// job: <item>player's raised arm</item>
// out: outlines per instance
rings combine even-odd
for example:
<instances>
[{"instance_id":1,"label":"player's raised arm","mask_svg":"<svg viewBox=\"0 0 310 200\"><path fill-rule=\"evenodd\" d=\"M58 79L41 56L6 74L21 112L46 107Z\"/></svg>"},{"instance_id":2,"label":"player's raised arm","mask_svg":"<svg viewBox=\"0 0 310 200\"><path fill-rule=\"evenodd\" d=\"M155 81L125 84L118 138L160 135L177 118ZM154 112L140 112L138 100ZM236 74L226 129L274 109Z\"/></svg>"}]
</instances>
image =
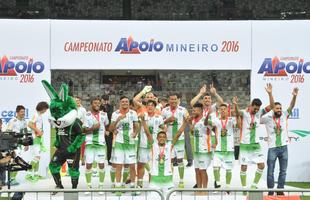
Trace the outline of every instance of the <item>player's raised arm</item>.
<instances>
[{"instance_id":1,"label":"player's raised arm","mask_svg":"<svg viewBox=\"0 0 310 200\"><path fill-rule=\"evenodd\" d=\"M238 97L236 96L234 96L232 100L232 104L233 104L236 116L237 117L241 117L242 115L242 113L239 109L238 101Z\"/></svg>"},{"instance_id":2,"label":"player's raised arm","mask_svg":"<svg viewBox=\"0 0 310 200\"><path fill-rule=\"evenodd\" d=\"M201 97L202 96L207 92L207 87L205 83L201 88L199 92L190 102L191 107L193 107L195 103L197 103Z\"/></svg>"},{"instance_id":3,"label":"player's raised arm","mask_svg":"<svg viewBox=\"0 0 310 200\"><path fill-rule=\"evenodd\" d=\"M288 109L289 112L293 111L292 110L295 106L296 100L298 93L299 89L298 88L294 88L292 94L293 95L292 99L290 103L290 105Z\"/></svg>"},{"instance_id":4,"label":"player's raised arm","mask_svg":"<svg viewBox=\"0 0 310 200\"><path fill-rule=\"evenodd\" d=\"M216 100L217 107L221 107L219 106L224 103L223 99L222 98L217 92L216 88L215 88L213 84L214 83L210 84L210 91L211 95L213 95L216 99Z\"/></svg>"},{"instance_id":5,"label":"player's raised arm","mask_svg":"<svg viewBox=\"0 0 310 200\"><path fill-rule=\"evenodd\" d=\"M270 109L273 109L275 105L274 98L272 94L272 85L269 83L268 82L265 88L266 92L268 93L269 99L269 105Z\"/></svg>"},{"instance_id":6,"label":"player's raised arm","mask_svg":"<svg viewBox=\"0 0 310 200\"><path fill-rule=\"evenodd\" d=\"M142 91L139 92L133 99L134 105L135 105L139 108L144 105L140 102L140 101L143 95L144 95L152 90L152 86L145 86Z\"/></svg>"}]
</instances>

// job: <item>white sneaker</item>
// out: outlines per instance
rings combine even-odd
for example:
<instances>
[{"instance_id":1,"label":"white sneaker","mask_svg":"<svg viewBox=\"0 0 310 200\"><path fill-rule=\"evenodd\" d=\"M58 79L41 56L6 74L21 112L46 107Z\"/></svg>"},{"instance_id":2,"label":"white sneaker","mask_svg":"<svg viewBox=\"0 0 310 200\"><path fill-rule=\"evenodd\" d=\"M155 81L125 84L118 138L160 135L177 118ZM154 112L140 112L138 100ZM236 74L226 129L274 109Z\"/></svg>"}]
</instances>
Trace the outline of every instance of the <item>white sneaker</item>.
<instances>
[{"instance_id":1,"label":"white sneaker","mask_svg":"<svg viewBox=\"0 0 310 200\"><path fill-rule=\"evenodd\" d=\"M98 189L103 189L103 185L101 184L100 183ZM105 192L101 191L97 194L102 195L104 195L104 193Z\"/></svg>"}]
</instances>

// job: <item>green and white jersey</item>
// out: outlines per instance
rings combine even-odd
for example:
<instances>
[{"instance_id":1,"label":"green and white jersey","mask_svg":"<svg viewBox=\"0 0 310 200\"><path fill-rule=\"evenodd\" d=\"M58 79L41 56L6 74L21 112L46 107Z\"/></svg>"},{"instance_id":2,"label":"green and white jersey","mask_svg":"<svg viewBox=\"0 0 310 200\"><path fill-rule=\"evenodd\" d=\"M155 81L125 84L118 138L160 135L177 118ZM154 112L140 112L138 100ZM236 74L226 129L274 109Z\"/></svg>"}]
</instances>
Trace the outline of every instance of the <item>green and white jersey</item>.
<instances>
[{"instance_id":1,"label":"green and white jersey","mask_svg":"<svg viewBox=\"0 0 310 200\"><path fill-rule=\"evenodd\" d=\"M206 117L208 114L210 110L210 113L214 113L217 112L217 104L215 103L211 105L210 109L208 108L204 108L203 111L203 115Z\"/></svg>"},{"instance_id":2,"label":"green and white jersey","mask_svg":"<svg viewBox=\"0 0 310 200\"><path fill-rule=\"evenodd\" d=\"M94 125L100 123L100 127L99 130L93 131L93 133L89 134L87 134L85 139L86 145L105 145L105 133L106 129L105 127L109 124L109 120L106 112L100 111L97 113L93 113L90 111L86 112L85 121L83 125L85 127L90 128Z\"/></svg>"},{"instance_id":3,"label":"green and white jersey","mask_svg":"<svg viewBox=\"0 0 310 200\"><path fill-rule=\"evenodd\" d=\"M282 112L282 114L280 118L275 118L273 110L269 112L261 118L261 123L265 125L267 130L268 136L268 142L269 148L280 147L289 144L289 138L288 131L287 126L288 128L288 118L291 113L289 110Z\"/></svg>"},{"instance_id":4,"label":"green and white jersey","mask_svg":"<svg viewBox=\"0 0 310 200\"><path fill-rule=\"evenodd\" d=\"M234 127L236 124L236 119L233 117L229 117L225 120L223 120L218 118L214 118L213 121L213 122L217 128L217 137L218 143L215 150L218 151L226 152L229 151L234 151Z\"/></svg>"},{"instance_id":5,"label":"green and white jersey","mask_svg":"<svg viewBox=\"0 0 310 200\"><path fill-rule=\"evenodd\" d=\"M214 131L215 131L212 127L212 121L217 118L216 112L212 112L210 115L206 115L209 117L208 120L208 125L209 129L207 131L211 133L210 136L211 134L211 144L215 144L215 139L216 135Z\"/></svg>"},{"instance_id":6,"label":"green and white jersey","mask_svg":"<svg viewBox=\"0 0 310 200\"><path fill-rule=\"evenodd\" d=\"M37 112L36 112L31 119L30 122L32 122L36 128L37 128L41 131L43 132L43 119L42 115ZM34 135L34 131L32 131L33 133Z\"/></svg>"},{"instance_id":7,"label":"green and white jersey","mask_svg":"<svg viewBox=\"0 0 310 200\"><path fill-rule=\"evenodd\" d=\"M77 116L82 122L83 123L84 123L86 119L86 115L87 111L86 110L83 106L79 107L77 109L77 115L79 116Z\"/></svg>"},{"instance_id":8,"label":"green and white jersey","mask_svg":"<svg viewBox=\"0 0 310 200\"><path fill-rule=\"evenodd\" d=\"M171 108L169 107L164 108L162 111L162 115L164 120L165 120L170 117L174 116L175 120L174 122L167 124L167 137L168 141L172 141L178 130L179 130L183 123L183 120L188 116L188 112L185 107L178 106L175 110L171 110ZM179 138L178 140L184 140L184 134L182 134Z\"/></svg>"},{"instance_id":9,"label":"green and white jersey","mask_svg":"<svg viewBox=\"0 0 310 200\"><path fill-rule=\"evenodd\" d=\"M116 126L117 136L116 134L115 142L119 143L128 144L135 144L135 139L131 136L134 132L133 127L134 122L138 122L138 118L137 114L134 110L130 110L126 113L126 117L124 119L120 120ZM119 109L118 111L113 112L111 119L112 123L116 121L118 117L122 115Z\"/></svg>"},{"instance_id":10,"label":"green and white jersey","mask_svg":"<svg viewBox=\"0 0 310 200\"><path fill-rule=\"evenodd\" d=\"M148 115L145 111L144 116L145 114L145 120L149 129L149 130L153 137L153 141L156 141L157 139L157 134L160 130L161 132L160 126L164 126L164 122L162 116L160 115L154 114L154 116L148 116ZM139 147L144 148L150 148L150 145L147 138L143 125L141 124L140 132L139 137Z\"/></svg>"},{"instance_id":11,"label":"green and white jersey","mask_svg":"<svg viewBox=\"0 0 310 200\"><path fill-rule=\"evenodd\" d=\"M257 132L257 128L259 127L261 117L266 113L265 109L261 109L254 115L249 112L251 111L246 110L242 110L242 119L241 123L242 129L240 135L241 140L240 143L243 144L254 144L259 143L259 136Z\"/></svg>"},{"instance_id":12,"label":"green and white jersey","mask_svg":"<svg viewBox=\"0 0 310 200\"><path fill-rule=\"evenodd\" d=\"M197 153L204 153L211 152L211 133L210 129L209 131L207 130L211 128L209 127L211 126L205 126L204 123L206 117L202 117L199 121L196 122L194 119L192 122L193 127L194 143L194 152Z\"/></svg>"},{"instance_id":13,"label":"green and white jersey","mask_svg":"<svg viewBox=\"0 0 310 200\"><path fill-rule=\"evenodd\" d=\"M36 128L38 128L42 133L43 131L43 120L42 115L37 112L36 112L31 119L30 122L32 122ZM33 142L35 143L33 144L40 144L41 142L41 137L37 137L35 133L36 132L32 130L33 135L35 138Z\"/></svg>"},{"instance_id":14,"label":"green and white jersey","mask_svg":"<svg viewBox=\"0 0 310 200\"><path fill-rule=\"evenodd\" d=\"M12 131L18 133L24 133L24 130L27 129L27 123L25 119L19 120L18 118L14 117L9 121L7 128L7 131Z\"/></svg>"},{"instance_id":15,"label":"green and white jersey","mask_svg":"<svg viewBox=\"0 0 310 200\"><path fill-rule=\"evenodd\" d=\"M172 167L171 163L172 155L173 150L171 142L167 142L163 147L158 145L158 143L156 142L154 142L151 149L151 175L152 177L161 176L171 176L172 174Z\"/></svg>"}]
</instances>

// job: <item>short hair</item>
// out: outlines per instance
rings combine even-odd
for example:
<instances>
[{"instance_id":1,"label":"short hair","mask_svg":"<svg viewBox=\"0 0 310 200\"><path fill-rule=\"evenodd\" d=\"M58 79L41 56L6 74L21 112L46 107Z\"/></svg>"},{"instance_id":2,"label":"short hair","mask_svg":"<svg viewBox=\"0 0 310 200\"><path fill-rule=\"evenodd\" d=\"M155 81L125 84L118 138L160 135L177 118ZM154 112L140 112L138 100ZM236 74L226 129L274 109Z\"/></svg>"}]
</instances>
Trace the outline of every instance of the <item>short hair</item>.
<instances>
[{"instance_id":1,"label":"short hair","mask_svg":"<svg viewBox=\"0 0 310 200\"><path fill-rule=\"evenodd\" d=\"M22 105L17 105L16 110L16 112L19 112L21 110L25 110L25 107Z\"/></svg>"},{"instance_id":2,"label":"short hair","mask_svg":"<svg viewBox=\"0 0 310 200\"><path fill-rule=\"evenodd\" d=\"M41 102L39 102L36 107L36 111L40 112L41 111L45 109L47 110L49 108L49 104L47 102L43 101Z\"/></svg>"},{"instance_id":3,"label":"short hair","mask_svg":"<svg viewBox=\"0 0 310 200\"><path fill-rule=\"evenodd\" d=\"M252 106L256 105L257 106L261 106L262 105L262 101L258 98L254 98L256 99L253 99L251 104Z\"/></svg>"},{"instance_id":4,"label":"short hair","mask_svg":"<svg viewBox=\"0 0 310 200\"><path fill-rule=\"evenodd\" d=\"M222 107L222 106L227 108L228 107L227 104L223 103L219 106Z\"/></svg>"},{"instance_id":5,"label":"short hair","mask_svg":"<svg viewBox=\"0 0 310 200\"><path fill-rule=\"evenodd\" d=\"M80 99L78 100L82 99L80 97L76 95L76 96L73 97L76 99Z\"/></svg>"},{"instance_id":6,"label":"short hair","mask_svg":"<svg viewBox=\"0 0 310 200\"><path fill-rule=\"evenodd\" d=\"M282 106L280 102L276 102L273 104Z\"/></svg>"},{"instance_id":7,"label":"short hair","mask_svg":"<svg viewBox=\"0 0 310 200\"><path fill-rule=\"evenodd\" d=\"M199 108L203 109L203 105L200 103L195 103L193 106L193 108Z\"/></svg>"},{"instance_id":8,"label":"short hair","mask_svg":"<svg viewBox=\"0 0 310 200\"><path fill-rule=\"evenodd\" d=\"M163 135L167 136L167 133L164 131L160 131L157 133L157 137L161 134L165 134Z\"/></svg>"},{"instance_id":9,"label":"short hair","mask_svg":"<svg viewBox=\"0 0 310 200\"><path fill-rule=\"evenodd\" d=\"M179 94L174 92L173 92L169 94L169 98L172 96L176 96L179 100Z\"/></svg>"},{"instance_id":10,"label":"short hair","mask_svg":"<svg viewBox=\"0 0 310 200\"><path fill-rule=\"evenodd\" d=\"M100 99L97 95L97 97L92 97L91 96L90 101L91 105L94 101L98 100L100 103Z\"/></svg>"},{"instance_id":11,"label":"short hair","mask_svg":"<svg viewBox=\"0 0 310 200\"><path fill-rule=\"evenodd\" d=\"M152 104L156 107L157 105L156 101L155 101L151 99L147 101L147 105L151 103Z\"/></svg>"},{"instance_id":12,"label":"short hair","mask_svg":"<svg viewBox=\"0 0 310 200\"><path fill-rule=\"evenodd\" d=\"M204 96L204 97L207 96L211 96L211 95L208 91Z\"/></svg>"},{"instance_id":13,"label":"short hair","mask_svg":"<svg viewBox=\"0 0 310 200\"><path fill-rule=\"evenodd\" d=\"M122 99L128 98L126 99L130 99L126 96L121 96L120 98L120 102Z\"/></svg>"},{"instance_id":14,"label":"short hair","mask_svg":"<svg viewBox=\"0 0 310 200\"><path fill-rule=\"evenodd\" d=\"M160 98L159 101L162 102L160 101L168 102L168 99L164 97L162 98Z\"/></svg>"},{"instance_id":15,"label":"short hair","mask_svg":"<svg viewBox=\"0 0 310 200\"><path fill-rule=\"evenodd\" d=\"M3 122L1 117L0 120L0 124L4 123ZM1 131L1 130L0 129L0 131Z\"/></svg>"},{"instance_id":16,"label":"short hair","mask_svg":"<svg viewBox=\"0 0 310 200\"><path fill-rule=\"evenodd\" d=\"M102 94L101 99L105 100L109 100L109 96L107 95L103 95Z\"/></svg>"}]
</instances>

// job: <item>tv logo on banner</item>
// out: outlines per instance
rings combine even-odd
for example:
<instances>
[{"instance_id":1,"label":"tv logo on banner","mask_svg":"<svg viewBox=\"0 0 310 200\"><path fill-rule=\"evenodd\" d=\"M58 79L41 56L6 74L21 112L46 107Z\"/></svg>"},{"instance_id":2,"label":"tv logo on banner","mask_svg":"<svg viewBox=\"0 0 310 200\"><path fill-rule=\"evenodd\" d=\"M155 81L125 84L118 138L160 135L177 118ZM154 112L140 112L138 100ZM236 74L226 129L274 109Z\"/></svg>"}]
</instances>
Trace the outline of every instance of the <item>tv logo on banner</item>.
<instances>
[{"instance_id":1,"label":"tv logo on banner","mask_svg":"<svg viewBox=\"0 0 310 200\"><path fill-rule=\"evenodd\" d=\"M259 70L258 69L258 74L263 74L263 80L270 81L288 81L291 83L304 83L305 79L305 75L309 74L310 72L310 62L305 62L303 58L295 57L285 57L277 58L279 57L276 57L272 58L265 58Z\"/></svg>"},{"instance_id":2,"label":"tv logo on banner","mask_svg":"<svg viewBox=\"0 0 310 200\"><path fill-rule=\"evenodd\" d=\"M33 83L35 80L35 74L39 74L43 72L45 68L45 66L43 62L39 61L35 61L31 58L27 56L11 56L10 59L6 56L1 57L0 68L0 81L11 80L20 81L20 83Z\"/></svg>"}]
</instances>

